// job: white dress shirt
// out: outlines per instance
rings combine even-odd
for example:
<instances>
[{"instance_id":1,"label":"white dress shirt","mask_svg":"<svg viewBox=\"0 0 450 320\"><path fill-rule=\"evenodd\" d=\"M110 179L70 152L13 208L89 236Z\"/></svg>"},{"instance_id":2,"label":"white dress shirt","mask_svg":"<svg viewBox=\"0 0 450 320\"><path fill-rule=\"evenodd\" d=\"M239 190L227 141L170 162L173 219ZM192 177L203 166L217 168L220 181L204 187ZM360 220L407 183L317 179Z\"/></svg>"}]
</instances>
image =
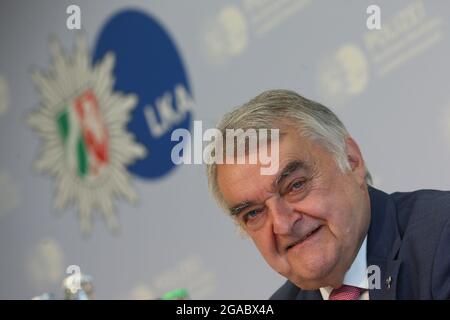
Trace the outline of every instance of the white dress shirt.
<instances>
[{"instance_id":1,"label":"white dress shirt","mask_svg":"<svg viewBox=\"0 0 450 320\"><path fill-rule=\"evenodd\" d=\"M344 277L343 284L357 287L366 289L360 297L359 300L369 300L368 284L367 269L366 250L367 252L367 235L362 244L356 257L351 266L347 272ZM321 294L324 300L328 300L332 290L333 290L333 287L323 287L319 289Z\"/></svg>"}]
</instances>

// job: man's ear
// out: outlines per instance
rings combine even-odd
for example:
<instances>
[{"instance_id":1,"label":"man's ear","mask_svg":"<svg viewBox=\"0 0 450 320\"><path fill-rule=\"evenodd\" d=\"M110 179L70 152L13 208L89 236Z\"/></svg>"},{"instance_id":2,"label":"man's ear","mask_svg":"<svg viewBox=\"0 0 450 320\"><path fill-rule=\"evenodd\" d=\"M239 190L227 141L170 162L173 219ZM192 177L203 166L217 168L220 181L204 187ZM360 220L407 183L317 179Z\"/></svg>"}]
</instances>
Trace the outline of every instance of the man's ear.
<instances>
[{"instance_id":1,"label":"man's ear","mask_svg":"<svg viewBox=\"0 0 450 320\"><path fill-rule=\"evenodd\" d=\"M366 171L364 161L360 150L358 145L354 139L350 137L346 137L346 152L351 171L355 176L360 184L364 184L365 180Z\"/></svg>"}]
</instances>

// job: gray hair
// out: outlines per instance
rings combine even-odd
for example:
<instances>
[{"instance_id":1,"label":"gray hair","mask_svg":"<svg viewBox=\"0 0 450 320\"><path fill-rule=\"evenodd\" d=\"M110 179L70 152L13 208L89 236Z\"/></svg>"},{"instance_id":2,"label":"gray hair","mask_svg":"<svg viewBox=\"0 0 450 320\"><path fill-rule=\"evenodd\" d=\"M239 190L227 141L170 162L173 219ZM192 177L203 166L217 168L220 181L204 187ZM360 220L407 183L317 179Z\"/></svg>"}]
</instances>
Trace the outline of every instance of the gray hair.
<instances>
[{"instance_id":1,"label":"gray hair","mask_svg":"<svg viewBox=\"0 0 450 320\"><path fill-rule=\"evenodd\" d=\"M346 139L349 134L342 122L339 119L330 109L314 101L307 99L292 91L286 90L269 90L262 93L246 103L225 115L217 127L225 138L226 129L240 129L244 130L251 129L268 129L280 127L280 135L284 135L281 127L288 125L290 127L298 128L301 136L321 143L328 151L332 153L339 168L344 172L350 170L350 166L346 154ZM226 205L217 183L217 163L207 164L207 171L208 183L210 190L220 205L226 210ZM365 179L367 184L372 185L372 180L371 176L366 167L366 174Z\"/></svg>"}]
</instances>

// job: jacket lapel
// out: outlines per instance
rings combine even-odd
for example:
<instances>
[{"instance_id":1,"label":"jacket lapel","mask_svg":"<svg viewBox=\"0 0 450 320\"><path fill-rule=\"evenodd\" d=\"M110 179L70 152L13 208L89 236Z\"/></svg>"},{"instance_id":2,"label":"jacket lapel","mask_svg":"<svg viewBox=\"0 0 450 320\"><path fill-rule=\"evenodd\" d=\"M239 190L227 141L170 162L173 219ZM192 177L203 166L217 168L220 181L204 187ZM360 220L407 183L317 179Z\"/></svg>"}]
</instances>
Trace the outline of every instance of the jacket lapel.
<instances>
[{"instance_id":1,"label":"jacket lapel","mask_svg":"<svg viewBox=\"0 0 450 320\"><path fill-rule=\"evenodd\" d=\"M369 192L371 203L371 220L368 233L367 252L367 262L368 268L374 267L369 275L369 299L374 300L385 300L396 299L398 274L401 263L397 258L397 254L401 244L401 238L398 229L397 217L395 204L389 195L372 187L369 187ZM374 272L378 272L379 271L380 276L378 283Z\"/></svg>"}]
</instances>

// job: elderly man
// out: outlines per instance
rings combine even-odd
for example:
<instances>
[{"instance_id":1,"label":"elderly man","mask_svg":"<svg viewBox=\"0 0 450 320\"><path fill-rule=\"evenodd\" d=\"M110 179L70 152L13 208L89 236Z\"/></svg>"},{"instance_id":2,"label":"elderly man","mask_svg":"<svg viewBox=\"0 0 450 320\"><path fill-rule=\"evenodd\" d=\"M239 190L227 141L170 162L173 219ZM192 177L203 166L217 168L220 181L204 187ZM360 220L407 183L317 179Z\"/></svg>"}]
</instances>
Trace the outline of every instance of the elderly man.
<instances>
[{"instance_id":1,"label":"elderly man","mask_svg":"<svg viewBox=\"0 0 450 320\"><path fill-rule=\"evenodd\" d=\"M326 107L287 90L272 90L261 94L224 117L218 128L224 133L226 129L279 129L279 165L276 174L262 175L259 161L255 164L230 162L209 164L207 169L210 188L220 205L226 209L239 226L253 241L268 264L288 280L273 294L272 299L309 299L342 300L393 299L450 299L450 193L432 190L387 194L370 186L371 178L358 145L338 118Z\"/></svg>"}]
</instances>

